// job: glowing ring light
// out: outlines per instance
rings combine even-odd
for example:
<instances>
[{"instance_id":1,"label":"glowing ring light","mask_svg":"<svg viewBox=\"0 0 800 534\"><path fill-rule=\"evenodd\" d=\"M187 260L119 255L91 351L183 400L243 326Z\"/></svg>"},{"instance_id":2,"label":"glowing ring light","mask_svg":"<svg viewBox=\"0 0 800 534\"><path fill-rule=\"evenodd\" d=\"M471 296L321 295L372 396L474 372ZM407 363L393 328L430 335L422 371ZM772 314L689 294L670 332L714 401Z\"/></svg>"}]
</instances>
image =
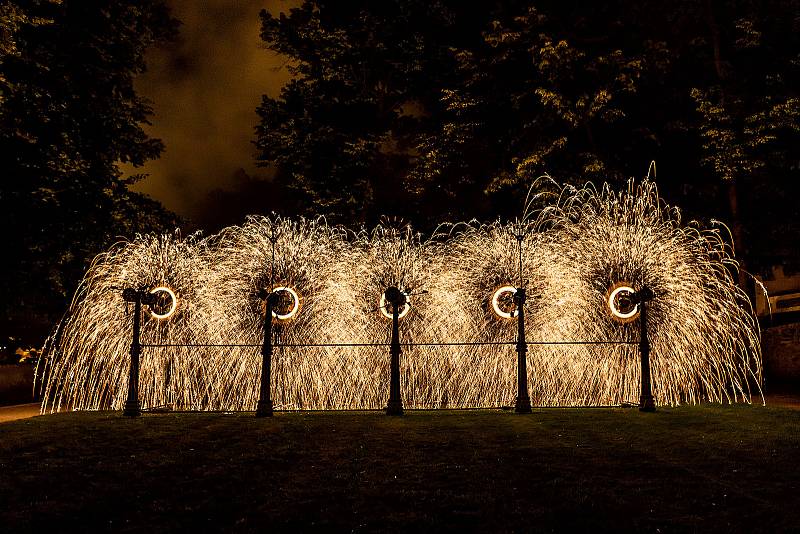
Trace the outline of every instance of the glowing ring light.
<instances>
[{"instance_id":1,"label":"glowing ring light","mask_svg":"<svg viewBox=\"0 0 800 534\"><path fill-rule=\"evenodd\" d=\"M639 312L639 307L637 303L629 312L622 312L618 309L615 301L618 295L623 292L631 294L635 293L635 289L624 283L619 283L612 286L608 294L607 304L614 319L624 323L635 319Z\"/></svg>"},{"instance_id":2,"label":"glowing ring light","mask_svg":"<svg viewBox=\"0 0 800 534\"><path fill-rule=\"evenodd\" d=\"M516 308L510 312L503 311L499 305L500 296L506 293L516 294L517 289L515 287L506 285L508 286L503 286L497 289L494 293L491 300L491 307L493 312L499 317L507 319L512 319L516 317Z\"/></svg>"},{"instance_id":3,"label":"glowing ring light","mask_svg":"<svg viewBox=\"0 0 800 534\"><path fill-rule=\"evenodd\" d=\"M387 307L387 302L385 297L385 293L382 293L380 300L380 305L379 309L385 318L392 319L392 314L388 312ZM403 292L406 298L406 302L403 308L398 315L398 318L401 319L407 315L411 308L410 305L410 296Z\"/></svg>"},{"instance_id":4,"label":"glowing ring light","mask_svg":"<svg viewBox=\"0 0 800 534\"><path fill-rule=\"evenodd\" d=\"M288 320L294 317L300 309L300 299L298 294L293 288L286 286L274 287L272 292L275 293L283 291L290 295L293 301L292 308L285 314L279 314L272 310L272 316L280 320Z\"/></svg>"},{"instance_id":5,"label":"glowing ring light","mask_svg":"<svg viewBox=\"0 0 800 534\"><path fill-rule=\"evenodd\" d=\"M160 292L164 292L168 294L171 300L171 305L169 309L166 313L160 314L156 313L150 306L150 312L153 318L160 320L168 319L169 317L173 315L177 307L177 298L175 294L169 287L164 286L160 286L151 290L149 294L155 294Z\"/></svg>"}]
</instances>

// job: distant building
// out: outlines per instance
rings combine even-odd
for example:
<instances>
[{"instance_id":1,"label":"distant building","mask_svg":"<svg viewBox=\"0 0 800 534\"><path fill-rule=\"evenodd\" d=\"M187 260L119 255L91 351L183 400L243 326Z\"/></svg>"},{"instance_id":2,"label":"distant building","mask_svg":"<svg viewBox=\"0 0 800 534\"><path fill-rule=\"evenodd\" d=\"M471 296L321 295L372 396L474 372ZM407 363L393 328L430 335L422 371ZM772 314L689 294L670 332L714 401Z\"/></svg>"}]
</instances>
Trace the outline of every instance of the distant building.
<instances>
[{"instance_id":1,"label":"distant building","mask_svg":"<svg viewBox=\"0 0 800 534\"><path fill-rule=\"evenodd\" d=\"M762 349L764 361L765 389L769 391L775 388L788 388L796 391L800 386L800 273L787 275L782 266L775 266L768 277L756 277L766 290L767 294L758 287L756 289L755 309L762 327Z\"/></svg>"},{"instance_id":2,"label":"distant building","mask_svg":"<svg viewBox=\"0 0 800 534\"><path fill-rule=\"evenodd\" d=\"M800 273L796 274L786 275L782 266L774 266L771 271L771 275L767 277L756 277L766 290L767 295L757 285L755 305L758 318L767 319L766 324L775 323L796 322L800 317L800 280Z\"/></svg>"}]
</instances>

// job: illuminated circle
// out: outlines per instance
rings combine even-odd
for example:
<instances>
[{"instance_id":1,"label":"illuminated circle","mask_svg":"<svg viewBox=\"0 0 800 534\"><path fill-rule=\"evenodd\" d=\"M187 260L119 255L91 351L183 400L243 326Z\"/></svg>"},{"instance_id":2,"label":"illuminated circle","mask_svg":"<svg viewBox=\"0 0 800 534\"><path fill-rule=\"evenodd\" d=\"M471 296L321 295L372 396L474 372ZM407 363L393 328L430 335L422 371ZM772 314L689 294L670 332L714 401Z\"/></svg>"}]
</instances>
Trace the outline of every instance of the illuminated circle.
<instances>
[{"instance_id":1,"label":"illuminated circle","mask_svg":"<svg viewBox=\"0 0 800 534\"><path fill-rule=\"evenodd\" d=\"M381 295L379 308L382 314L388 319L392 319L392 315L387 308L388 304L384 293ZM406 298L406 302L404 306L399 313L398 316L400 319L406 316L410 310L410 296L403 292Z\"/></svg>"},{"instance_id":2,"label":"illuminated circle","mask_svg":"<svg viewBox=\"0 0 800 534\"><path fill-rule=\"evenodd\" d=\"M292 300L292 307L286 314L279 314L272 310L272 316L280 320L288 320L294 317L300 309L300 301L298 293L292 288L287 286L273 287L273 293L285 292L289 294Z\"/></svg>"},{"instance_id":3,"label":"illuminated circle","mask_svg":"<svg viewBox=\"0 0 800 534\"><path fill-rule=\"evenodd\" d=\"M165 313L161 314L157 313L153 310L152 306L150 306L150 312L153 318L157 319L162 320L166 319L173 315L177 307L177 299L175 293L169 288L165 286L158 286L149 292L154 295L162 292L167 294L170 298L170 307Z\"/></svg>"},{"instance_id":4,"label":"illuminated circle","mask_svg":"<svg viewBox=\"0 0 800 534\"><path fill-rule=\"evenodd\" d=\"M613 285L609 290L606 301L613 318L618 321L623 323L632 321L638 316L639 310L638 304L629 310L624 312L619 309L618 304L618 298L624 296L630 296L636 292L627 282L621 282Z\"/></svg>"},{"instance_id":5,"label":"illuminated circle","mask_svg":"<svg viewBox=\"0 0 800 534\"><path fill-rule=\"evenodd\" d=\"M515 308L509 312L501 309L500 304L500 299L502 295L510 293L512 296L516 294L517 289L515 287L506 285L508 286L503 286L497 289L494 293L491 300L491 307L493 312L499 317L507 319L513 319L516 315L516 308Z\"/></svg>"}]
</instances>

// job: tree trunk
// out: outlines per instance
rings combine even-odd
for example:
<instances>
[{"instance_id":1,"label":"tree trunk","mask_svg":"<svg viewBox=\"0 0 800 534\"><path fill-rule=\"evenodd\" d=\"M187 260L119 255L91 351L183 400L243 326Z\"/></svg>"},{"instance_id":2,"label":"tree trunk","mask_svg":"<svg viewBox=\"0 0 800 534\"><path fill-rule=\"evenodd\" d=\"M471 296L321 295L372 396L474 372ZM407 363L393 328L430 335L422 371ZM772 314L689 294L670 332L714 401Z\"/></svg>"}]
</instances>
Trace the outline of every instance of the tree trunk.
<instances>
[{"instance_id":1,"label":"tree trunk","mask_svg":"<svg viewBox=\"0 0 800 534\"><path fill-rule=\"evenodd\" d=\"M739 196L737 180L734 176L728 183L728 202L732 225L731 229L736 257L739 262L738 281L739 287L749 295L745 266L745 249L743 237L743 228L739 212L738 200ZM723 63L721 53L721 45L719 32L714 15L712 0L706 0L705 4L707 20L711 37L714 59L714 69L720 84L720 104L725 105L725 97L724 82L727 76Z\"/></svg>"},{"instance_id":2,"label":"tree trunk","mask_svg":"<svg viewBox=\"0 0 800 534\"><path fill-rule=\"evenodd\" d=\"M720 44L719 31L715 20L713 11L712 0L706 0L706 14L711 36L714 58L714 65L716 73L721 82L726 77L721 58L721 48Z\"/></svg>"},{"instance_id":3,"label":"tree trunk","mask_svg":"<svg viewBox=\"0 0 800 534\"><path fill-rule=\"evenodd\" d=\"M738 200L738 189L736 180L731 180L728 185L728 199L732 222L732 226L731 230L734 243L735 254L739 262L738 281L740 288L749 294L746 274L745 271L743 235L743 229L739 215Z\"/></svg>"}]
</instances>

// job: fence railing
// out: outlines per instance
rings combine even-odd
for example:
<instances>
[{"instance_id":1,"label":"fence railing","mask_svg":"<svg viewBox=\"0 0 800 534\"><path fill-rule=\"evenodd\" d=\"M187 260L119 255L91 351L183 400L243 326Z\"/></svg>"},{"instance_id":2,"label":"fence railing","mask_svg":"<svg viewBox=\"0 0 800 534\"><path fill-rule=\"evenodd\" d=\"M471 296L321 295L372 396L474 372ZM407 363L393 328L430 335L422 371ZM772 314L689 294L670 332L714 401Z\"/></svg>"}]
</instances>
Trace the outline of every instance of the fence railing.
<instances>
[{"instance_id":1,"label":"fence railing","mask_svg":"<svg viewBox=\"0 0 800 534\"><path fill-rule=\"evenodd\" d=\"M264 295L266 306L263 327L263 340L262 344L192 343L188 344L168 343L144 344L140 343L142 305L150 304L151 294L146 290L127 289L123 293L124 299L134 303L132 338L130 349L131 364L129 370L128 391L123 413L127 416L138 416L142 412L139 397L139 366L142 348L188 347L205 348L261 348L261 368L256 417L273 416L273 402L271 396L271 376L272 356L275 348L335 348L358 347L385 347L389 349L390 369L389 394L385 411L387 415L402 415L404 410L400 384L400 356L403 348L426 347L514 346L517 353L517 393L514 406L515 413L532 413L527 380L527 353L529 345L639 345L641 375L639 410L647 412L656 410L651 388L649 353L650 349L647 328L647 303L652 297L652 293L645 287L630 297L639 307L640 339L632 341L604 340L550 341L526 339L524 314L525 292L521 287L515 295L516 307L517 339L513 341L433 342L401 342L399 328L399 311L406 303L404 294L395 288L388 288L385 295L392 312L391 338L389 342L355 343L274 343L272 333L274 292Z\"/></svg>"}]
</instances>

